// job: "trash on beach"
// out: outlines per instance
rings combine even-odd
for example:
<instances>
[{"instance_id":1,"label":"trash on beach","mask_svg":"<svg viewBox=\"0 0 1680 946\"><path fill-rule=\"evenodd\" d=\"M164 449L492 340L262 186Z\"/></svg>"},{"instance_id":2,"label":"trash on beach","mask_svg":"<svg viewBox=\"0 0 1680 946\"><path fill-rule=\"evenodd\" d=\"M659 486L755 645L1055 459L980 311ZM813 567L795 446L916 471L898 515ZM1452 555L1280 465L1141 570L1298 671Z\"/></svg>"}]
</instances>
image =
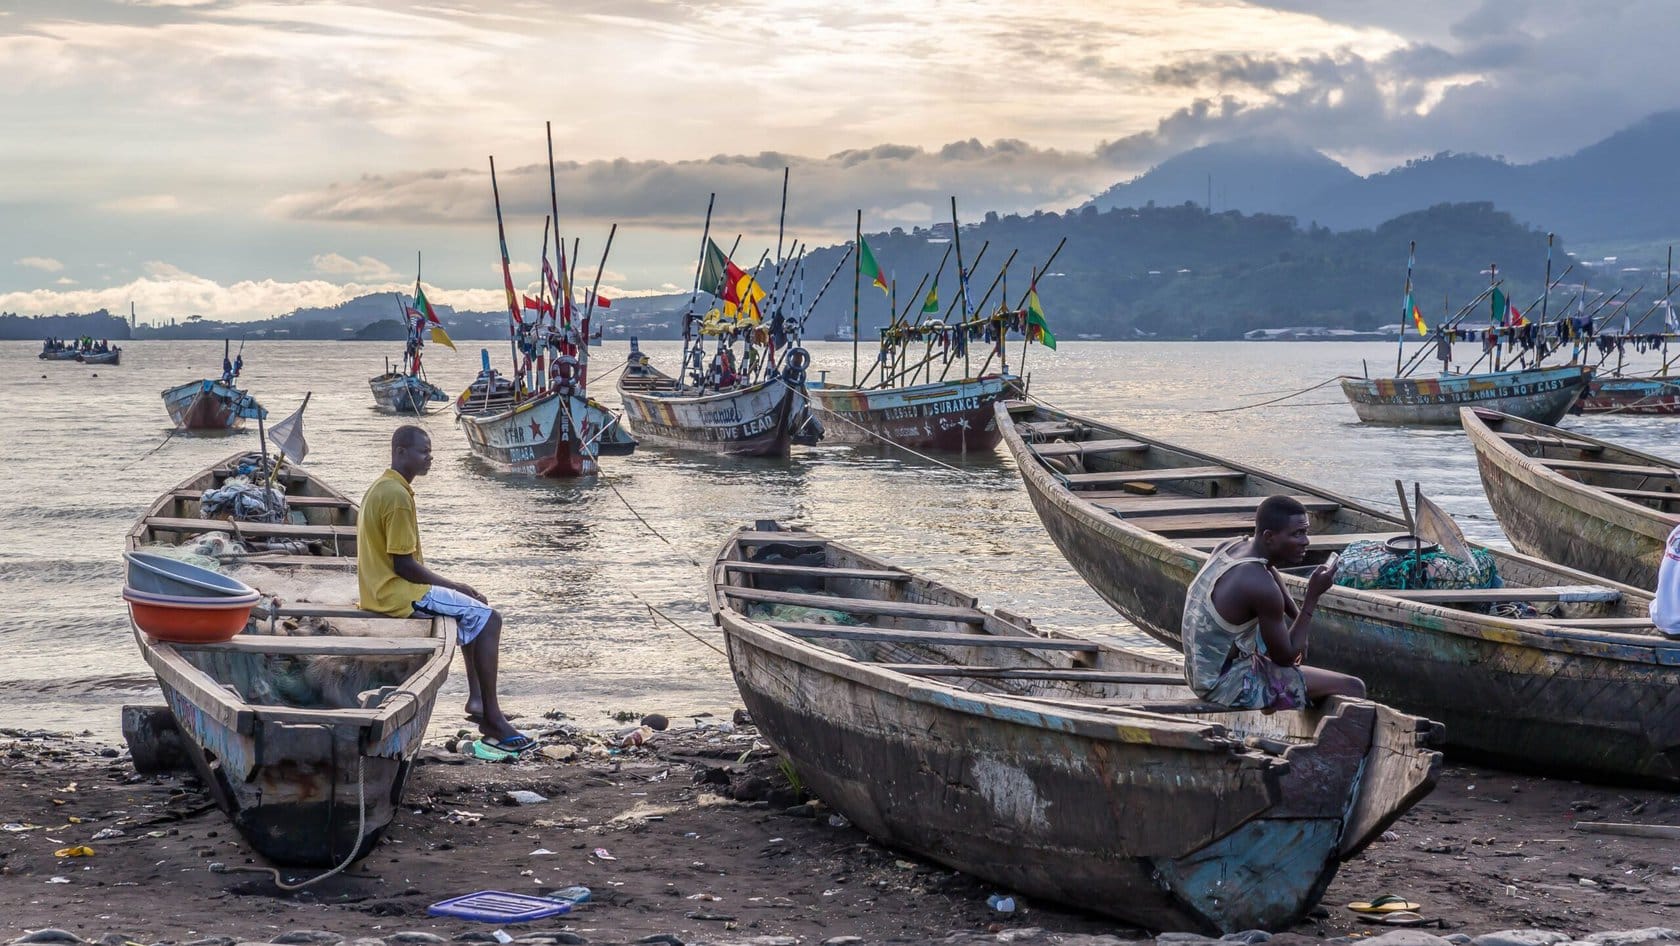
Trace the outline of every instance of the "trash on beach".
<instances>
[{"instance_id":1,"label":"trash on beach","mask_svg":"<svg viewBox=\"0 0 1680 946\"><path fill-rule=\"evenodd\" d=\"M60 876L52 876L47 882L50 884L67 884L71 882L68 877Z\"/></svg>"},{"instance_id":2,"label":"trash on beach","mask_svg":"<svg viewBox=\"0 0 1680 946\"><path fill-rule=\"evenodd\" d=\"M606 848L596 848L592 853L597 860L607 861L618 860Z\"/></svg>"},{"instance_id":3,"label":"trash on beach","mask_svg":"<svg viewBox=\"0 0 1680 946\"><path fill-rule=\"evenodd\" d=\"M450 823L471 825L475 824L483 818L483 814L465 810L451 810L445 818Z\"/></svg>"},{"instance_id":4,"label":"trash on beach","mask_svg":"<svg viewBox=\"0 0 1680 946\"><path fill-rule=\"evenodd\" d=\"M428 915L453 917L482 922L505 923L522 923L563 914L570 911L572 904L540 897L503 891L486 890L430 904L427 908ZM492 932L492 937L499 933L498 942L511 942L512 938L499 929Z\"/></svg>"},{"instance_id":5,"label":"trash on beach","mask_svg":"<svg viewBox=\"0 0 1680 946\"><path fill-rule=\"evenodd\" d=\"M530 852L528 856L543 856L556 854L555 852L546 848L540 847Z\"/></svg>"},{"instance_id":6,"label":"trash on beach","mask_svg":"<svg viewBox=\"0 0 1680 946\"><path fill-rule=\"evenodd\" d=\"M993 894L988 898L987 903L990 908L999 914L1008 915L1014 913L1017 905L1014 897L1001 894Z\"/></svg>"},{"instance_id":7,"label":"trash on beach","mask_svg":"<svg viewBox=\"0 0 1680 946\"><path fill-rule=\"evenodd\" d=\"M0 830L10 833L24 832L40 829L42 826L30 823L8 822L0 825Z\"/></svg>"},{"instance_id":8,"label":"trash on beach","mask_svg":"<svg viewBox=\"0 0 1680 946\"><path fill-rule=\"evenodd\" d=\"M58 849L54 852L54 856L60 858L89 857L96 855L94 849L85 845L78 845Z\"/></svg>"},{"instance_id":9,"label":"trash on beach","mask_svg":"<svg viewBox=\"0 0 1680 946\"><path fill-rule=\"evenodd\" d=\"M124 836L125 832L121 829L112 827L113 828L105 828L94 834L90 840L97 841Z\"/></svg>"},{"instance_id":10,"label":"trash on beach","mask_svg":"<svg viewBox=\"0 0 1680 946\"><path fill-rule=\"evenodd\" d=\"M509 943L513 941L513 937L502 929L497 929L490 934L498 943L505 944Z\"/></svg>"},{"instance_id":11,"label":"trash on beach","mask_svg":"<svg viewBox=\"0 0 1680 946\"><path fill-rule=\"evenodd\" d=\"M546 895L551 899L574 904L588 903L592 898L592 891L588 887L579 885L565 888Z\"/></svg>"},{"instance_id":12,"label":"trash on beach","mask_svg":"<svg viewBox=\"0 0 1680 946\"><path fill-rule=\"evenodd\" d=\"M547 797L533 791L525 790L510 790L504 795L511 804L524 805L540 804L548 801Z\"/></svg>"},{"instance_id":13,"label":"trash on beach","mask_svg":"<svg viewBox=\"0 0 1680 946\"><path fill-rule=\"evenodd\" d=\"M579 754L576 746L567 744L543 746L539 751L540 755L552 761L563 762L570 761L576 758Z\"/></svg>"}]
</instances>

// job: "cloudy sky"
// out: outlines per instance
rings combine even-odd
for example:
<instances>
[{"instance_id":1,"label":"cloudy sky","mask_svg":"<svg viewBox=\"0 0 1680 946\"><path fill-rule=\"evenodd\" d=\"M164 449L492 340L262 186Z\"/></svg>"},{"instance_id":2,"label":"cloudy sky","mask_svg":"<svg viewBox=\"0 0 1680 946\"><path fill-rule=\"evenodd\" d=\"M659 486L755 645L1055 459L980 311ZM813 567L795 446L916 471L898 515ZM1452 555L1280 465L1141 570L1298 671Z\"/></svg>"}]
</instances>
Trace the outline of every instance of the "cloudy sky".
<instances>
[{"instance_id":1,"label":"cloudy sky","mask_svg":"<svg viewBox=\"0 0 1680 946\"><path fill-rule=\"evenodd\" d=\"M417 252L437 300L465 308L499 308L499 265L488 163L493 155L519 277L532 278L549 201L543 122L553 122L562 232L582 240L585 272L594 268L611 224L620 226L603 277L617 293L688 289L709 192L717 192L714 232L746 235L742 257L773 241L783 166L791 167L789 236L816 244L842 240L859 208L869 230L939 220L955 193L965 214L1063 209L1184 149L1237 136L1278 135L1323 150L1364 174L1443 149L1499 154L1519 163L1573 151L1680 100L1670 63L1680 32L1672 0L1414 0L1406 4L1328 0L907 0L865 5L788 0L0 0L0 311L37 313L135 306L142 317L255 318L413 284Z\"/></svg>"}]
</instances>

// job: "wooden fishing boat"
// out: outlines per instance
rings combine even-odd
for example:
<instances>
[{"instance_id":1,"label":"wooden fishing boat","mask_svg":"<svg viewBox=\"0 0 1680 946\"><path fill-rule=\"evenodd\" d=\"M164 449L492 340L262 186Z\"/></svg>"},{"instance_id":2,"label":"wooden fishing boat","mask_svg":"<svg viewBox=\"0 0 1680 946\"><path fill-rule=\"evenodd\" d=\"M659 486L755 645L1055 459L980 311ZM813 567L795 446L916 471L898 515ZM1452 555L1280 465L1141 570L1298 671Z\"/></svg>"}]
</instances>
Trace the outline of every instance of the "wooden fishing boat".
<instances>
[{"instance_id":1,"label":"wooden fishing boat","mask_svg":"<svg viewBox=\"0 0 1680 946\"><path fill-rule=\"evenodd\" d=\"M1310 660L1316 665L1361 677L1374 698L1445 723L1449 746L1497 763L1594 776L1680 784L1680 642L1663 639L1649 623L1650 593L1520 554L1487 549L1503 586L1471 589L1362 590L1337 586L1322 597L1314 620ZM1403 521L1361 503L1255 468L1046 407L1018 403L997 406L1005 443L1016 461L1032 503L1059 550L1102 597L1146 632L1177 648L1187 587L1218 544L1251 534L1254 511L1266 495L1293 495L1309 509L1313 538L1309 566L1355 542L1382 540L1408 532ZM1284 574L1284 583L1297 600L1305 593L1305 574Z\"/></svg>"},{"instance_id":2,"label":"wooden fishing boat","mask_svg":"<svg viewBox=\"0 0 1680 946\"><path fill-rule=\"evenodd\" d=\"M121 347L113 347L104 351L80 352L74 357L76 361L90 365L106 365L115 366L120 364Z\"/></svg>"},{"instance_id":3,"label":"wooden fishing boat","mask_svg":"<svg viewBox=\"0 0 1680 946\"><path fill-rule=\"evenodd\" d=\"M1495 413L1464 409L1461 422L1475 450L1485 492L1505 534L1519 551L1640 588L1654 588L1667 537L1680 522L1680 463L1582 434Z\"/></svg>"},{"instance_id":4,"label":"wooden fishing boat","mask_svg":"<svg viewBox=\"0 0 1680 946\"><path fill-rule=\"evenodd\" d=\"M1669 415L1680 414L1680 378L1668 377L1613 377L1594 378L1576 405L1581 413L1620 413L1650 415Z\"/></svg>"},{"instance_id":5,"label":"wooden fishing boat","mask_svg":"<svg viewBox=\"0 0 1680 946\"><path fill-rule=\"evenodd\" d=\"M1562 418L1585 390L1594 369L1580 365L1556 366L1474 374L1444 374L1432 377L1374 379L1345 376L1340 379L1343 391L1363 423L1411 425L1457 425L1459 407L1480 407L1551 424Z\"/></svg>"},{"instance_id":6,"label":"wooden fishing boat","mask_svg":"<svg viewBox=\"0 0 1680 946\"><path fill-rule=\"evenodd\" d=\"M881 388L861 388L808 381L806 388L813 413L822 426L824 442L873 445L896 444L915 449L956 453L993 450L1001 438L993 411L993 404L1019 384L1015 377L997 375L975 379Z\"/></svg>"},{"instance_id":7,"label":"wooden fishing boat","mask_svg":"<svg viewBox=\"0 0 1680 946\"><path fill-rule=\"evenodd\" d=\"M263 604L244 632L222 643L192 644L160 642L135 628L136 644L156 676L200 778L252 848L270 861L287 866L326 867L366 856L394 816L454 650L454 623L441 618L396 619L345 607L276 607ZM305 471L290 467L280 477L289 511L281 523L197 519L204 489L223 485L258 457L239 454L182 482L151 505L129 534L129 549L195 541L214 534L239 538L249 551L222 557L222 562L261 566L270 575L306 575L310 566L355 568L355 503ZM263 551L258 544L283 540L307 543L312 554ZM258 571L242 570L239 577L264 591Z\"/></svg>"},{"instance_id":8,"label":"wooden fishing boat","mask_svg":"<svg viewBox=\"0 0 1680 946\"><path fill-rule=\"evenodd\" d=\"M629 360L617 383L624 410L623 421L637 438L663 447L705 451L730 456L788 456L795 438L815 440L803 377L795 384L782 375L719 389L689 386L651 366L633 338ZM783 357L805 356L803 350L795 349Z\"/></svg>"},{"instance_id":9,"label":"wooden fishing boat","mask_svg":"<svg viewBox=\"0 0 1680 946\"><path fill-rule=\"evenodd\" d=\"M204 379L186 383L164 391L162 395L168 414L178 430L189 431L238 430L243 428L248 419L266 418L267 412L249 393L219 379Z\"/></svg>"},{"instance_id":10,"label":"wooden fishing boat","mask_svg":"<svg viewBox=\"0 0 1680 946\"><path fill-rule=\"evenodd\" d=\"M417 375L387 371L383 374L370 379L369 383L378 409L386 413L401 414L425 414L429 403L447 403L450 399L446 392Z\"/></svg>"},{"instance_id":11,"label":"wooden fishing boat","mask_svg":"<svg viewBox=\"0 0 1680 946\"><path fill-rule=\"evenodd\" d=\"M483 374L457 401L456 410L473 454L499 470L548 478L566 478L595 475L598 471L599 429L593 427L586 398L569 390L556 389L525 399L516 398L512 384L492 373L487 381Z\"/></svg>"},{"instance_id":12,"label":"wooden fishing boat","mask_svg":"<svg viewBox=\"0 0 1680 946\"><path fill-rule=\"evenodd\" d=\"M1427 747L1439 727L1379 704L1337 698L1313 709L1271 714L1229 711L1195 700L1178 664L1100 643L1041 631L1024 617L978 609L976 599L810 532L785 530L772 522L731 534L714 560L709 591L712 613L724 632L733 675L760 731L789 760L812 792L875 838L1015 890L1110 915L1149 929L1213 932L1288 928L1314 906L1343 861L1356 855L1434 786L1441 756Z\"/></svg>"}]
</instances>

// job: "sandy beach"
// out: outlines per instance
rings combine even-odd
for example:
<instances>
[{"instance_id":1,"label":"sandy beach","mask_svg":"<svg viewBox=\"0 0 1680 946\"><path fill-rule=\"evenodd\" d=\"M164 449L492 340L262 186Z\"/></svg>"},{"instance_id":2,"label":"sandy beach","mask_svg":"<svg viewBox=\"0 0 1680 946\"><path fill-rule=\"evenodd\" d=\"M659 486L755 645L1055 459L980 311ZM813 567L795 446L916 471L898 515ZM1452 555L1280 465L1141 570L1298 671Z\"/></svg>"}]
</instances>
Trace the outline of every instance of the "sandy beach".
<instances>
[{"instance_id":1,"label":"sandy beach","mask_svg":"<svg viewBox=\"0 0 1680 946\"><path fill-rule=\"evenodd\" d=\"M1055 934L1145 939L1152 934L1064 906L1016 898L1016 912L1001 915L986 904L996 887L876 844L819 803L800 801L751 727L720 733L716 720L679 719L645 746L613 751L589 734L558 724L543 741L557 755L580 750L569 762L532 755L515 764L472 761L441 746L429 747L409 784L402 813L375 852L343 874L296 894L280 894L265 872L213 873L212 862L236 869L260 866L192 778L135 775L124 750L75 735L0 731L0 796L6 799L0 843L0 938L56 927L93 942L113 933L136 943L187 942L213 936L264 943L293 930L328 931L349 940L418 931L446 938L493 932L492 925L427 916L428 904L483 889L539 894L582 884L594 897L573 914L506 929L511 937L546 935L559 942L629 943L663 935L688 943L746 942L756 937L792 937L802 944L855 935L865 942L924 942L960 933L991 934L1034 928ZM1598 786L1449 764L1437 789L1360 858L1344 866L1314 917L1288 933L1321 940L1386 932L1359 920L1342 904L1389 892L1416 902L1436 935L1542 928L1570 935L1670 925L1680 905L1680 849L1671 841L1577 831L1577 822L1680 823L1680 798L1667 792ZM511 791L537 792L543 802L517 804ZM86 845L92 856L56 857L55 851Z\"/></svg>"}]
</instances>

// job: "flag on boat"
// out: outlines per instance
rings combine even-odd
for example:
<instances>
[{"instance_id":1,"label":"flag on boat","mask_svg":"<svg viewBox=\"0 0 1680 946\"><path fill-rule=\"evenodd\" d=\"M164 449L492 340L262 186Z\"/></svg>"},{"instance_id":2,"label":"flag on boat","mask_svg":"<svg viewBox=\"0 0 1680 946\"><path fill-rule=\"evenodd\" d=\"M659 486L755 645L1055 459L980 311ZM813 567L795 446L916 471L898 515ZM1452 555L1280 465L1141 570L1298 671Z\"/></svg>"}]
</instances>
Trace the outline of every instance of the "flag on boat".
<instances>
[{"instance_id":1,"label":"flag on boat","mask_svg":"<svg viewBox=\"0 0 1680 946\"><path fill-rule=\"evenodd\" d=\"M921 312L925 314L937 314L939 310L939 303L937 281L936 281L930 289L921 308Z\"/></svg>"},{"instance_id":2,"label":"flag on boat","mask_svg":"<svg viewBox=\"0 0 1680 946\"><path fill-rule=\"evenodd\" d=\"M866 241L859 236L859 247L860 273L871 280L870 284L880 289L890 297L891 291L888 283Z\"/></svg>"},{"instance_id":3,"label":"flag on boat","mask_svg":"<svg viewBox=\"0 0 1680 946\"><path fill-rule=\"evenodd\" d=\"M727 257L714 241L708 239L699 288L724 301L723 314L726 318L742 319L755 324L762 320L760 301L767 295L752 275L743 270Z\"/></svg>"},{"instance_id":4,"label":"flag on boat","mask_svg":"<svg viewBox=\"0 0 1680 946\"><path fill-rule=\"evenodd\" d=\"M554 306L545 299L534 299L526 294L523 298L524 309L529 312L534 311L540 314L546 314L550 315L554 314Z\"/></svg>"},{"instance_id":5,"label":"flag on boat","mask_svg":"<svg viewBox=\"0 0 1680 946\"><path fill-rule=\"evenodd\" d=\"M415 311L428 322L434 324L441 324L440 320L424 294L423 288L417 282L415 293Z\"/></svg>"},{"instance_id":6,"label":"flag on boat","mask_svg":"<svg viewBox=\"0 0 1680 946\"><path fill-rule=\"evenodd\" d=\"M456 350L452 340L445 330L441 325L433 325L430 330L431 338L433 342L444 346L452 350Z\"/></svg>"},{"instance_id":7,"label":"flag on boat","mask_svg":"<svg viewBox=\"0 0 1680 946\"><path fill-rule=\"evenodd\" d=\"M1416 329L1420 336L1427 335L1429 331L1428 327L1422 316L1421 311L1411 294L1408 294L1406 298L1406 307L1410 314Z\"/></svg>"},{"instance_id":8,"label":"flag on boat","mask_svg":"<svg viewBox=\"0 0 1680 946\"><path fill-rule=\"evenodd\" d=\"M1057 347L1057 341L1049 326L1034 285L1029 290L1028 297L1026 334L1028 341L1036 341L1054 351Z\"/></svg>"},{"instance_id":9,"label":"flag on boat","mask_svg":"<svg viewBox=\"0 0 1680 946\"><path fill-rule=\"evenodd\" d=\"M303 414L311 395L307 392L304 401L296 411L269 429L270 438L279 452L293 462L302 462L308 451L303 428Z\"/></svg>"},{"instance_id":10,"label":"flag on boat","mask_svg":"<svg viewBox=\"0 0 1680 946\"><path fill-rule=\"evenodd\" d=\"M596 292L593 296L595 306L602 308L610 308L612 304L612 300Z\"/></svg>"},{"instance_id":11,"label":"flag on boat","mask_svg":"<svg viewBox=\"0 0 1680 946\"><path fill-rule=\"evenodd\" d=\"M1502 290L1495 288L1491 295L1492 320L1494 324L1509 327L1518 327L1528 324L1526 318Z\"/></svg>"}]
</instances>

